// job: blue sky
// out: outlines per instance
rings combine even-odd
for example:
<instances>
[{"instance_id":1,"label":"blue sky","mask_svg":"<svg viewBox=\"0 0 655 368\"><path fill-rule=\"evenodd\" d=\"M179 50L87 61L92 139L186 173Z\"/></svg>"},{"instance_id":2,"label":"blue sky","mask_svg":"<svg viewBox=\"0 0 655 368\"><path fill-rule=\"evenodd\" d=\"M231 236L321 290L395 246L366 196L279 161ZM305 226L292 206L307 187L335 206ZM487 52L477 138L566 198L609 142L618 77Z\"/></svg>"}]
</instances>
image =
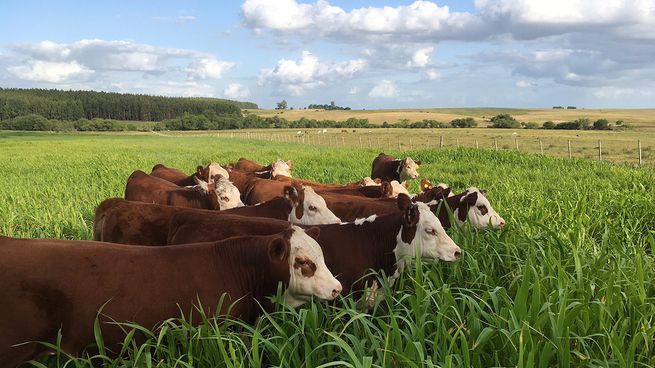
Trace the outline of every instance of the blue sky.
<instances>
[{"instance_id":1,"label":"blue sky","mask_svg":"<svg viewBox=\"0 0 655 368\"><path fill-rule=\"evenodd\" d=\"M0 87L28 87L95 90L180 96L209 96L251 101L267 109L285 98L292 107L335 101L338 105L363 108L466 107L487 106L512 107L548 107L556 105L587 107L653 107L655 96L655 0L585 0L347 1L246 0L242 1L38 1L0 1Z\"/></svg>"}]
</instances>

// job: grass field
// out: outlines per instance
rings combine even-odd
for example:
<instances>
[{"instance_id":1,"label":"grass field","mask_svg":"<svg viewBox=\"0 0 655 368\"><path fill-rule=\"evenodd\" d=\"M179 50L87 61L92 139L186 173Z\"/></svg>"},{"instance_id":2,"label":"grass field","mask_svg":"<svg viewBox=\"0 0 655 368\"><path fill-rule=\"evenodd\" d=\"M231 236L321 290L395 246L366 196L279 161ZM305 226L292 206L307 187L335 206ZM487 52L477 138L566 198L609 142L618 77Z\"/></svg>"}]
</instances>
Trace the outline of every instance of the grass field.
<instances>
[{"instance_id":1,"label":"grass field","mask_svg":"<svg viewBox=\"0 0 655 368\"><path fill-rule=\"evenodd\" d=\"M622 120L638 128L645 128L655 131L655 109L528 109L506 108L424 108L422 109L356 110L287 110L283 111L277 110L245 110L263 117L278 115L288 120L297 120L303 117L310 119L324 120L324 119L340 121L350 118L367 119L372 123L381 124L385 121L389 123L394 123L406 118L412 122L427 119L448 122L456 118L473 117L482 128L488 124L484 120L504 112L523 122L533 122L542 123L549 120L556 122L570 121L580 118L588 118L592 121L603 118L613 123L618 120Z\"/></svg>"},{"instance_id":2,"label":"grass field","mask_svg":"<svg viewBox=\"0 0 655 368\"><path fill-rule=\"evenodd\" d=\"M361 313L350 296L331 304L314 302L295 310L281 307L251 327L235 321L204 321L198 326L183 320L171 319L153 331L142 330L146 340L137 344L129 334L123 350L111 358L103 354L68 361L66 366L152 367L531 367L655 367L655 170L651 167L633 168L609 163L541 157L509 150L457 148L405 150L388 152L422 159L421 176L448 183L458 192L471 185L486 189L493 207L508 221L503 231L474 231L467 227L450 229L451 236L465 253L457 263L423 263L407 271L372 312ZM70 134L0 133L0 234L13 236L90 239L94 208L104 198L122 195L126 179L134 169L148 170L158 162L191 172L196 165L210 161L229 162L243 156L263 162L279 158L294 159L295 176L325 182L351 182L369 174L371 160L380 148L346 148L282 142L211 136L166 136L137 134ZM68 359L55 357L40 361L48 366L63 366Z\"/></svg>"}]
</instances>

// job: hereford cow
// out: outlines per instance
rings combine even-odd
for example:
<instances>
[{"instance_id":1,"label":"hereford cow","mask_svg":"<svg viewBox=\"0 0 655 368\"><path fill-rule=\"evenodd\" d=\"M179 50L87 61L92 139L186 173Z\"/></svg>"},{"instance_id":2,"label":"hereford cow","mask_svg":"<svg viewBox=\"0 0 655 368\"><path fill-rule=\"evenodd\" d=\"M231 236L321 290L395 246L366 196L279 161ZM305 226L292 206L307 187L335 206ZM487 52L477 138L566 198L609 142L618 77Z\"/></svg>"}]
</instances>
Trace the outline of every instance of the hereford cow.
<instances>
[{"instance_id":1,"label":"hereford cow","mask_svg":"<svg viewBox=\"0 0 655 368\"><path fill-rule=\"evenodd\" d=\"M358 196L336 194L331 192L323 192L321 195L330 210L343 221L349 222L359 218L363 218L373 215L382 215L397 212L398 210L395 200L390 198L383 198L377 199Z\"/></svg>"},{"instance_id":2,"label":"hereford cow","mask_svg":"<svg viewBox=\"0 0 655 368\"><path fill-rule=\"evenodd\" d=\"M132 201L136 201L186 207L220 210L243 206L238 189L226 178L219 175L214 176L212 183L207 183L196 179L199 183L194 187L180 187L172 183L162 179L151 176L141 171L135 171L128 179L125 192L125 199Z\"/></svg>"},{"instance_id":3,"label":"hereford cow","mask_svg":"<svg viewBox=\"0 0 655 368\"><path fill-rule=\"evenodd\" d=\"M367 186L360 186L352 188L315 188L315 190L318 194L329 193L334 194L358 196L372 198L393 198L393 188L389 182L383 182L379 185Z\"/></svg>"},{"instance_id":4,"label":"hereford cow","mask_svg":"<svg viewBox=\"0 0 655 368\"><path fill-rule=\"evenodd\" d=\"M391 180L393 181L389 182L392 188L392 192L391 197L396 199L400 193L406 194L406 195L410 196L410 194L406 187L396 180ZM362 181L364 186L377 186L381 185L382 180L378 179L374 180L369 177L365 177Z\"/></svg>"},{"instance_id":5,"label":"hereford cow","mask_svg":"<svg viewBox=\"0 0 655 368\"><path fill-rule=\"evenodd\" d=\"M463 192L457 195L445 198L445 201L433 201L428 204L432 210L436 212L439 219L445 228L449 228L451 224L449 211L451 212L456 222L460 225L467 221L475 228L479 229L486 228L490 226L494 228L503 228L505 224L505 220L492 208L490 203L483 192L474 187L470 187ZM443 196L448 195L449 187Z\"/></svg>"},{"instance_id":6,"label":"hereford cow","mask_svg":"<svg viewBox=\"0 0 655 368\"><path fill-rule=\"evenodd\" d=\"M372 165L371 178L375 179L378 178L384 181L389 181L396 180L399 182L404 184L407 179L414 179L418 178L418 169L421 162L420 160L414 160L409 157L401 160L385 154L381 152L373 161Z\"/></svg>"},{"instance_id":7,"label":"hereford cow","mask_svg":"<svg viewBox=\"0 0 655 368\"><path fill-rule=\"evenodd\" d=\"M118 198L107 199L97 207L94 222L94 240L116 243L146 245L165 245L169 229L170 220L176 214L182 212L188 213L193 212L205 216L212 212L226 215L233 215L253 217L264 217L288 221L295 224L314 225L340 222L334 215L328 216L324 215L329 211L323 202L323 208L315 210L309 208L316 206L306 203L305 190L289 186L285 190L285 195L257 205L239 207L221 211L211 211L128 201Z\"/></svg>"},{"instance_id":8,"label":"hereford cow","mask_svg":"<svg viewBox=\"0 0 655 368\"><path fill-rule=\"evenodd\" d=\"M114 321L135 323L151 329L162 321L180 316L180 311L193 314L188 320L200 321L195 309L201 306L207 316L228 314L252 323L261 312L261 306L270 311L272 307L269 297L276 294L280 282L285 286L284 301L293 306L299 306L314 296L326 300L333 300L341 290L341 285L326 267L320 246L310 235L317 236L318 229L302 230L294 226L281 233L265 236L234 237L218 242L162 247L145 247L110 244L98 246L97 242L61 240L0 238L0 367L14 367L45 352L48 348L36 341L54 343L61 336L61 347L64 352L75 355L94 340L94 322L99 315L104 343L109 349L120 348L126 333ZM221 304L222 294L226 298Z\"/></svg>"},{"instance_id":9,"label":"hereford cow","mask_svg":"<svg viewBox=\"0 0 655 368\"><path fill-rule=\"evenodd\" d=\"M270 172L270 176L267 178L276 178L279 176L292 177L291 173L292 167L292 161L290 160L286 161L282 160L278 160L266 166L260 164L242 157L233 165L234 169L246 172L256 172L260 173L265 172Z\"/></svg>"},{"instance_id":10,"label":"hereford cow","mask_svg":"<svg viewBox=\"0 0 655 368\"><path fill-rule=\"evenodd\" d=\"M205 167L201 166L197 166L196 173L189 175L177 169L167 167L162 164L158 164L153 167L150 174L152 176L160 178L173 183L179 186L193 186L197 184L197 179L210 183L213 182L214 175L221 175L226 178L229 177L228 172L217 163L211 163Z\"/></svg>"},{"instance_id":11,"label":"hereford cow","mask_svg":"<svg viewBox=\"0 0 655 368\"><path fill-rule=\"evenodd\" d=\"M426 259L440 259L446 261L453 261L459 258L461 250L447 234L437 218L424 203L412 203L407 195L401 194L395 202L397 212L381 216L373 216L350 223L343 224L321 225L318 241L322 248L328 267L339 279L346 293L352 290L362 290L365 281L356 282L368 274L370 270L383 271L388 275L393 275L397 268L402 271L403 266L417 255ZM223 236L212 224L222 219L218 216L212 214L205 217L196 216L184 218L180 215L175 222L175 237L170 238L171 243L181 243L211 240ZM197 228L209 229L200 233Z\"/></svg>"}]
</instances>

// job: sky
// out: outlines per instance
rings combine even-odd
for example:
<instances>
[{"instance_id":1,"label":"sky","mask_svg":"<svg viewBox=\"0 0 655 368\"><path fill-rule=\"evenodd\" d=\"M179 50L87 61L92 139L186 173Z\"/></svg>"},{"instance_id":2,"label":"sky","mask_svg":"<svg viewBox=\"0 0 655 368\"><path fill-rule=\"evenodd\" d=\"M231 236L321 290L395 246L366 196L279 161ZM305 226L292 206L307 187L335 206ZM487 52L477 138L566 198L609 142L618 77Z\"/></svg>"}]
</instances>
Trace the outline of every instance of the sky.
<instances>
[{"instance_id":1,"label":"sky","mask_svg":"<svg viewBox=\"0 0 655 368\"><path fill-rule=\"evenodd\" d=\"M212 1L181 0L143 1L90 1L0 0L0 87L49 88L179 96L204 96L255 102L262 108L272 108L285 99L290 107L301 108L311 104L335 104L356 109L454 107L529 107L576 106L580 108L636 108L655 107L655 0L530 0L394 1L390 0L316 1L278 0Z\"/></svg>"}]
</instances>

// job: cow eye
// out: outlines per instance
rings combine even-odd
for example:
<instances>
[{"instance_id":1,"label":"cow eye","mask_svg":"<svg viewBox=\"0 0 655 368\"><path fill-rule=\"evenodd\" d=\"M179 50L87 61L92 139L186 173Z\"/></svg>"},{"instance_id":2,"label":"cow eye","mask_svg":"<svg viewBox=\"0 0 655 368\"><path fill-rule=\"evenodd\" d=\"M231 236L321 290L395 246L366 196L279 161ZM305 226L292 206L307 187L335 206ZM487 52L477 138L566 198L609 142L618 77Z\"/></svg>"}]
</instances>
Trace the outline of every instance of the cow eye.
<instances>
[{"instance_id":1,"label":"cow eye","mask_svg":"<svg viewBox=\"0 0 655 368\"><path fill-rule=\"evenodd\" d=\"M311 211L317 211L317 208L315 206L311 205L307 208Z\"/></svg>"},{"instance_id":2,"label":"cow eye","mask_svg":"<svg viewBox=\"0 0 655 368\"><path fill-rule=\"evenodd\" d=\"M229 202L230 200L230 198L228 197L221 197L221 201L222 200L226 202Z\"/></svg>"},{"instance_id":3,"label":"cow eye","mask_svg":"<svg viewBox=\"0 0 655 368\"><path fill-rule=\"evenodd\" d=\"M431 235L436 235L436 230L434 229L426 229L426 232Z\"/></svg>"},{"instance_id":4,"label":"cow eye","mask_svg":"<svg viewBox=\"0 0 655 368\"><path fill-rule=\"evenodd\" d=\"M480 211L482 215L484 215L488 213L488 211L485 205L480 205L478 206L477 207L479 211Z\"/></svg>"}]
</instances>

